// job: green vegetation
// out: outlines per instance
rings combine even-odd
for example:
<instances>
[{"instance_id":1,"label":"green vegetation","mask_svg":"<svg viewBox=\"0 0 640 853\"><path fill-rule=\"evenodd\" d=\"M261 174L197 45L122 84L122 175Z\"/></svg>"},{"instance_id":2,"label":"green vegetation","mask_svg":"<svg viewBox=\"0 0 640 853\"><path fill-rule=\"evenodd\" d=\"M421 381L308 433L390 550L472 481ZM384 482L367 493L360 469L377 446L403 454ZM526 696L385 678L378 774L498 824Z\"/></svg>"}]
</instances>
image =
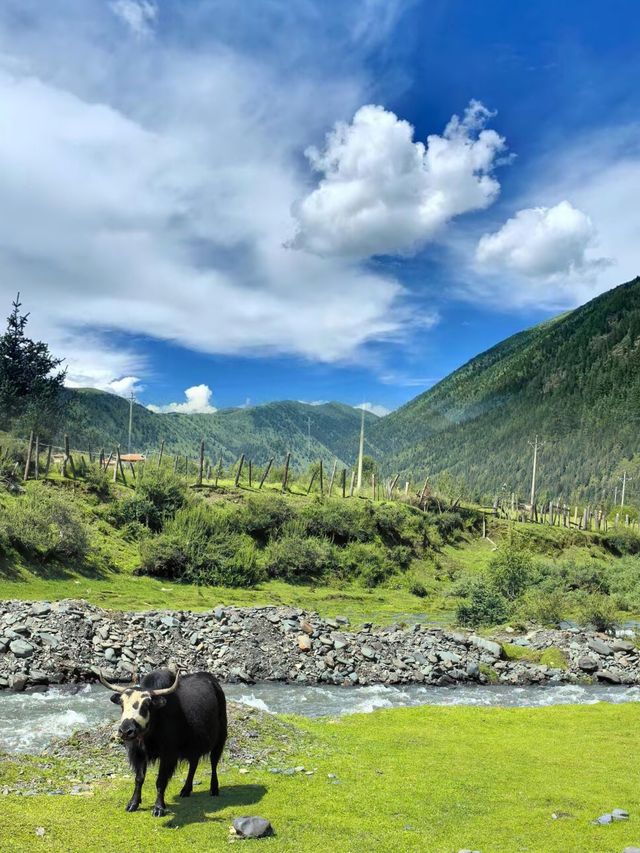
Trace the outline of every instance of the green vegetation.
<instances>
[{"instance_id":1,"label":"green vegetation","mask_svg":"<svg viewBox=\"0 0 640 853\"><path fill-rule=\"evenodd\" d=\"M132 785L124 765L115 779L96 782L84 796L3 796L0 831L6 853L40 848L53 851L90 851L134 849L147 853L169 846L175 851L225 847L232 818L245 814L259 814L271 819L277 835L259 844L273 851L453 851L465 848L504 853L527 849L541 853L617 853L628 845L637 844L640 797L634 773L629 771L629 758L640 744L635 705L603 705L537 709L423 708L387 710L333 720L290 719L289 743L297 747L272 751L267 766L261 762L243 769L227 764L221 776L221 798L213 801L204 790L205 771L196 774L201 783L188 801L177 797L182 777L178 772L169 789L170 816L152 819L149 809L153 794L153 781L148 779L141 812L131 815L123 810ZM593 819L617 806L630 811L630 821L594 827ZM268 767L291 768L297 765L316 772L287 775L270 773ZM5 762L1 772L34 776L27 758L19 770ZM65 759L58 759L48 771L66 780ZM44 827L44 836L36 837L37 827Z\"/></svg>"},{"instance_id":2,"label":"green vegetation","mask_svg":"<svg viewBox=\"0 0 640 853\"><path fill-rule=\"evenodd\" d=\"M546 443L539 456L539 499L578 498L595 503L606 489L609 502L622 467L634 474L628 464L637 450L637 424L629 414L640 406L640 374L637 369L637 350L640 337L640 278L605 293L580 308L511 337L467 363L431 389L373 425L368 436L386 470L409 475L415 479L429 473L441 490L460 488L456 481L466 483L467 497L492 497L506 484L506 498L513 490L522 497L529 495L531 456L528 441L536 431ZM628 501L637 493L638 479L629 484Z\"/></svg>"}]
</instances>

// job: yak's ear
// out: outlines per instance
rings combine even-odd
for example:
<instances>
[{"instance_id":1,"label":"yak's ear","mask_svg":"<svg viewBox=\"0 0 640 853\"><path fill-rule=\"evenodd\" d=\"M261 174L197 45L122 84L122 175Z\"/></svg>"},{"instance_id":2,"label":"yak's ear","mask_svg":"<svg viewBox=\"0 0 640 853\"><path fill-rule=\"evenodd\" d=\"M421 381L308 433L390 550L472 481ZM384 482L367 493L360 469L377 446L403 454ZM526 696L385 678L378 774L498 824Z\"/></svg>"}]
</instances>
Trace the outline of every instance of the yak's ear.
<instances>
[{"instance_id":1,"label":"yak's ear","mask_svg":"<svg viewBox=\"0 0 640 853\"><path fill-rule=\"evenodd\" d=\"M112 703L116 704L120 704L121 698L121 694L116 692L111 695L110 700Z\"/></svg>"},{"instance_id":2,"label":"yak's ear","mask_svg":"<svg viewBox=\"0 0 640 853\"><path fill-rule=\"evenodd\" d=\"M164 707L166 704L166 696L151 696L151 700L153 707L158 708Z\"/></svg>"}]
</instances>

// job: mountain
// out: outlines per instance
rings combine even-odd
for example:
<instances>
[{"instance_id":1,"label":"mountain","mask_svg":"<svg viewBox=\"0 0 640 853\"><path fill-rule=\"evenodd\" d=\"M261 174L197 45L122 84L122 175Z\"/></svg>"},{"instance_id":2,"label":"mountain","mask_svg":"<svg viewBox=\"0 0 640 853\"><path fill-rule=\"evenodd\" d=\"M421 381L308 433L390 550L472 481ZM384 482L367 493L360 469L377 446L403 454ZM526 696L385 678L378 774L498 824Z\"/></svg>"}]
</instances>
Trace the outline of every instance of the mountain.
<instances>
[{"instance_id":1,"label":"mountain","mask_svg":"<svg viewBox=\"0 0 640 853\"><path fill-rule=\"evenodd\" d=\"M579 308L513 336L468 362L423 394L373 425L368 432L369 452L382 459L389 473L399 472L414 479L444 474L463 479L477 497L514 492L525 498L529 493L532 463L531 443L537 434L544 444L539 453L538 482L541 496L601 500L604 489L612 495L616 469L640 447L640 277L603 294Z\"/></svg>"},{"instance_id":2,"label":"mountain","mask_svg":"<svg viewBox=\"0 0 640 853\"><path fill-rule=\"evenodd\" d=\"M273 456L277 465L283 464L287 451L292 453L291 464L299 469L321 458L328 466L337 458L340 464L352 464L357 454L361 412L347 405L335 402L314 406L294 401L283 401L248 408L220 410L212 414L155 413L134 402L132 428L132 450L149 453L158 450L163 439L168 454L186 454L194 457L198 454L200 441L204 438L206 456L213 461L221 456L226 465L236 461L242 452L256 464L262 465ZM83 450L104 448L109 452L117 444L126 450L128 441L129 401L115 395L92 389L65 389L68 402L63 432L69 435L72 446ZM370 424L377 420L376 416L365 411L365 423Z\"/></svg>"}]
</instances>

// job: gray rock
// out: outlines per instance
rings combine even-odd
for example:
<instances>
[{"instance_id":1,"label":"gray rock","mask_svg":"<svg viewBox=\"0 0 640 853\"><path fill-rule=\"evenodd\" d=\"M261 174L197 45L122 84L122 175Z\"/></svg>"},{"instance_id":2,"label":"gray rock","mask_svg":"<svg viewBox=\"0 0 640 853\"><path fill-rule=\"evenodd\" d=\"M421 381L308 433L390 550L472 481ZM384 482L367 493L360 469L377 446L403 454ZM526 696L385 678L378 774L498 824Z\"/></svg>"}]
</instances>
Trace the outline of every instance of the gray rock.
<instances>
[{"instance_id":1,"label":"gray rock","mask_svg":"<svg viewBox=\"0 0 640 853\"><path fill-rule=\"evenodd\" d=\"M10 683L11 689L15 692L22 692L25 688L28 682L28 677L24 674L20 673L13 676Z\"/></svg>"},{"instance_id":2,"label":"gray rock","mask_svg":"<svg viewBox=\"0 0 640 853\"><path fill-rule=\"evenodd\" d=\"M44 616L50 613L52 608L50 602L37 602L32 605L30 610L30 614L37 617Z\"/></svg>"},{"instance_id":3,"label":"gray rock","mask_svg":"<svg viewBox=\"0 0 640 853\"><path fill-rule=\"evenodd\" d=\"M376 656L376 653L374 649L367 645L363 645L360 650L363 657L369 660L375 660Z\"/></svg>"},{"instance_id":4,"label":"gray rock","mask_svg":"<svg viewBox=\"0 0 640 853\"><path fill-rule=\"evenodd\" d=\"M605 670L598 670L596 673L596 677L601 681L612 684L620 684L621 680L619 676L612 672Z\"/></svg>"},{"instance_id":5,"label":"gray rock","mask_svg":"<svg viewBox=\"0 0 640 853\"><path fill-rule=\"evenodd\" d=\"M467 664L466 671L467 677L473 678L477 677L480 673L480 668L478 663L472 661Z\"/></svg>"},{"instance_id":6,"label":"gray rock","mask_svg":"<svg viewBox=\"0 0 640 853\"><path fill-rule=\"evenodd\" d=\"M165 626L169 628L176 628L180 627L180 621L176 618L172 616L165 616L160 619L160 623Z\"/></svg>"},{"instance_id":7,"label":"gray rock","mask_svg":"<svg viewBox=\"0 0 640 853\"><path fill-rule=\"evenodd\" d=\"M241 817L233 820L233 828L236 834L241 838L261 838L274 835L274 831L270 821L259 817Z\"/></svg>"},{"instance_id":8,"label":"gray rock","mask_svg":"<svg viewBox=\"0 0 640 853\"><path fill-rule=\"evenodd\" d=\"M608 656L613 654L612 648L608 644L601 640L597 638L593 638L588 641L588 647L593 651L598 654L602 656Z\"/></svg>"},{"instance_id":9,"label":"gray rock","mask_svg":"<svg viewBox=\"0 0 640 853\"><path fill-rule=\"evenodd\" d=\"M500 644L491 640L473 634L469 639L471 644L482 651L486 652L494 658L500 658L502 654L502 648Z\"/></svg>"},{"instance_id":10,"label":"gray rock","mask_svg":"<svg viewBox=\"0 0 640 853\"><path fill-rule=\"evenodd\" d=\"M4 637L0 637L0 654L3 654L7 652L9 648L9 639Z\"/></svg>"},{"instance_id":11,"label":"gray rock","mask_svg":"<svg viewBox=\"0 0 640 853\"><path fill-rule=\"evenodd\" d=\"M55 650L60 646L61 640L59 635L52 634L47 632L44 632L39 634L42 643L50 648Z\"/></svg>"},{"instance_id":12,"label":"gray rock","mask_svg":"<svg viewBox=\"0 0 640 853\"><path fill-rule=\"evenodd\" d=\"M28 641L17 639L10 642L9 648L14 655L19 658L26 658L32 656L35 650L33 646Z\"/></svg>"},{"instance_id":13,"label":"gray rock","mask_svg":"<svg viewBox=\"0 0 640 853\"><path fill-rule=\"evenodd\" d=\"M622 809L618 808L612 809L612 818L615 820L626 820L629 818L629 814L627 810Z\"/></svg>"},{"instance_id":14,"label":"gray rock","mask_svg":"<svg viewBox=\"0 0 640 853\"><path fill-rule=\"evenodd\" d=\"M585 655L580 657L577 662L577 665L582 671L590 673L597 671L599 666L596 660L591 657Z\"/></svg>"},{"instance_id":15,"label":"gray rock","mask_svg":"<svg viewBox=\"0 0 640 853\"><path fill-rule=\"evenodd\" d=\"M620 640L616 639L611 645L612 650L615 652L622 652L626 653L633 652L637 652L638 650L632 642L624 640Z\"/></svg>"},{"instance_id":16,"label":"gray rock","mask_svg":"<svg viewBox=\"0 0 640 853\"><path fill-rule=\"evenodd\" d=\"M613 817L609 812L600 816L593 821L594 824L605 825L613 823Z\"/></svg>"}]
</instances>

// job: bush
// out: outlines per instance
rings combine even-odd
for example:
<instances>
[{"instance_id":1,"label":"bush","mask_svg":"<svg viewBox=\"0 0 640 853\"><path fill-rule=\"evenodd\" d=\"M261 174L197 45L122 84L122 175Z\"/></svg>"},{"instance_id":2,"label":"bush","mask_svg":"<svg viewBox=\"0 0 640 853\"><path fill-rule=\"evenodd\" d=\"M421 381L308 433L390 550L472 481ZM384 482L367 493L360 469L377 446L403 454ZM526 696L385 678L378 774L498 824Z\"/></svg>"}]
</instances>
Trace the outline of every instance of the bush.
<instances>
[{"instance_id":1,"label":"bush","mask_svg":"<svg viewBox=\"0 0 640 853\"><path fill-rule=\"evenodd\" d=\"M610 533L605 534L599 538L604 547L616 556L623 556L636 555L640 554L640 536L630 530L621 529Z\"/></svg>"},{"instance_id":2,"label":"bush","mask_svg":"<svg viewBox=\"0 0 640 853\"><path fill-rule=\"evenodd\" d=\"M124 525L132 521L143 523L154 532L160 531L166 522L174 516L178 510L185 506L187 498L187 492L184 484L180 479L165 471L150 471L146 470L137 485L134 495L119 502L115 509L114 518L116 524Z\"/></svg>"},{"instance_id":3,"label":"bush","mask_svg":"<svg viewBox=\"0 0 640 853\"><path fill-rule=\"evenodd\" d=\"M428 541L427 536L427 527L424 514L419 511L400 503L383 503L375 506L374 513L374 518L377 531L384 542L389 545L402 545L417 550L425 547Z\"/></svg>"},{"instance_id":4,"label":"bush","mask_svg":"<svg viewBox=\"0 0 640 853\"><path fill-rule=\"evenodd\" d=\"M529 590L523 595L519 608L519 615L522 619L551 627L556 626L564 617L568 609L568 604L565 597L561 591L557 590L546 592L538 590Z\"/></svg>"},{"instance_id":5,"label":"bush","mask_svg":"<svg viewBox=\"0 0 640 853\"><path fill-rule=\"evenodd\" d=\"M433 520L437 529L445 542L456 538L464 529L464 520L462 516L459 512L446 511L433 516Z\"/></svg>"},{"instance_id":6,"label":"bush","mask_svg":"<svg viewBox=\"0 0 640 853\"><path fill-rule=\"evenodd\" d=\"M291 582L304 582L321 579L330 573L334 573L338 566L335 550L331 543L325 539L314 537L307 537L291 534L271 541L265 550L264 557L264 565L270 577L278 578Z\"/></svg>"},{"instance_id":7,"label":"bush","mask_svg":"<svg viewBox=\"0 0 640 853\"><path fill-rule=\"evenodd\" d=\"M373 543L352 543L342 549L339 555L341 575L346 580L358 579L364 586L371 588L377 586L390 578L397 570L390 557L390 553L380 545Z\"/></svg>"},{"instance_id":8,"label":"bush","mask_svg":"<svg viewBox=\"0 0 640 853\"><path fill-rule=\"evenodd\" d=\"M591 626L598 632L612 631L618 623L618 615L615 603L610 597L596 593L583 597L578 610L578 623L584 627Z\"/></svg>"},{"instance_id":9,"label":"bush","mask_svg":"<svg viewBox=\"0 0 640 853\"><path fill-rule=\"evenodd\" d=\"M498 592L493 584L485 579L481 579L472 583L469 592L469 598L459 604L457 611L457 621L462 625L476 627L485 625L490 626L503 623L508 619L510 614L509 603L505 597Z\"/></svg>"},{"instance_id":10,"label":"bush","mask_svg":"<svg viewBox=\"0 0 640 853\"><path fill-rule=\"evenodd\" d=\"M423 583L417 580L413 580L409 587L409 592L417 597L422 598L427 597L428 593L426 588Z\"/></svg>"},{"instance_id":11,"label":"bush","mask_svg":"<svg viewBox=\"0 0 640 853\"><path fill-rule=\"evenodd\" d=\"M42 484L32 487L23 495L16 498L5 507L0 523L0 535L25 554L44 560L86 557L89 551L89 538L87 529L71 498Z\"/></svg>"},{"instance_id":12,"label":"bush","mask_svg":"<svg viewBox=\"0 0 640 853\"><path fill-rule=\"evenodd\" d=\"M112 488L108 471L101 469L99 465L92 464L85 469L83 479L85 490L90 494L94 495L103 501L109 500L112 495Z\"/></svg>"},{"instance_id":13,"label":"bush","mask_svg":"<svg viewBox=\"0 0 640 853\"><path fill-rule=\"evenodd\" d=\"M251 496L247 499L242 516L243 527L246 532L265 544L270 537L279 533L287 522L293 518L294 512L289 502L281 496L264 494L260 496Z\"/></svg>"},{"instance_id":14,"label":"bush","mask_svg":"<svg viewBox=\"0 0 640 853\"><path fill-rule=\"evenodd\" d=\"M526 552L511 547L496 554L489 563L489 577L495 589L500 595L509 600L514 600L530 585L533 579L533 561L531 555Z\"/></svg>"},{"instance_id":15,"label":"bush","mask_svg":"<svg viewBox=\"0 0 640 853\"><path fill-rule=\"evenodd\" d=\"M375 537L376 530L373 509L369 502L359 501L346 502L333 500L328 502L315 501L304 508L300 513L299 518L307 535L315 537L323 537L338 545L344 545L351 541L367 542L372 541Z\"/></svg>"}]
</instances>

